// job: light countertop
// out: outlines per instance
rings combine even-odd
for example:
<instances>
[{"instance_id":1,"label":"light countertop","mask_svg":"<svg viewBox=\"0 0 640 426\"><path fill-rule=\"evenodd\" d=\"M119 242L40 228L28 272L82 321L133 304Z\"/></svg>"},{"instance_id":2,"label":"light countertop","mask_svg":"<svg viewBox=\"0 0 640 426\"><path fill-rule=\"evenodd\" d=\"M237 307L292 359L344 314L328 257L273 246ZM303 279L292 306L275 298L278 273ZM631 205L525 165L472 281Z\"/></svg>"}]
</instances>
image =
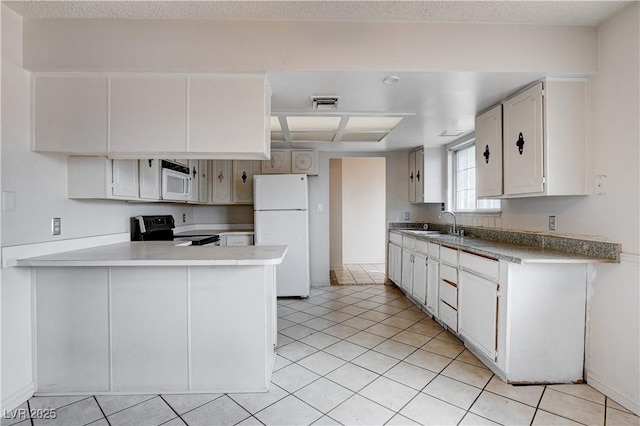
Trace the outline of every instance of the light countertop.
<instances>
[{"instance_id":1,"label":"light countertop","mask_svg":"<svg viewBox=\"0 0 640 426\"><path fill-rule=\"evenodd\" d=\"M418 230L401 229L403 230L391 230L391 232L413 237L420 240L428 241L449 247L464 250L468 252L496 259L520 264L527 263L614 263L616 260L588 256L555 250L490 240L444 234L436 234Z\"/></svg>"},{"instance_id":2,"label":"light countertop","mask_svg":"<svg viewBox=\"0 0 640 426\"><path fill-rule=\"evenodd\" d=\"M275 265L281 263L287 251L287 246L238 246L230 247L208 246L184 246L174 241L158 241L140 242L136 241L107 245L86 249L64 252L50 255L21 259L17 260L17 266L47 267L56 266L74 266L78 267L93 266L238 266L261 265Z\"/></svg>"}]
</instances>

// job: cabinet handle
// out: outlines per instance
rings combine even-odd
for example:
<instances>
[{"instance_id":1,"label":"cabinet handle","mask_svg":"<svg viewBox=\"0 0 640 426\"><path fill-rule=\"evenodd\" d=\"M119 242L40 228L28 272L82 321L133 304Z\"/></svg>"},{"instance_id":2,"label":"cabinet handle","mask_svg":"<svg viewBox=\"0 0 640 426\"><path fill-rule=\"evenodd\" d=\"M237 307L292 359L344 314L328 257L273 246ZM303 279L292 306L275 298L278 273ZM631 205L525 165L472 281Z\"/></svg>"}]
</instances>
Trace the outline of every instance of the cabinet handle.
<instances>
[{"instance_id":1,"label":"cabinet handle","mask_svg":"<svg viewBox=\"0 0 640 426\"><path fill-rule=\"evenodd\" d=\"M245 171L243 171L242 176L241 175L243 183L246 183L247 179L247 175Z\"/></svg>"},{"instance_id":2,"label":"cabinet handle","mask_svg":"<svg viewBox=\"0 0 640 426\"><path fill-rule=\"evenodd\" d=\"M523 154L523 150L525 142L524 138L523 140L523 135L521 131L519 134L518 142L517 140L516 144L518 148L520 156L521 155Z\"/></svg>"},{"instance_id":3,"label":"cabinet handle","mask_svg":"<svg viewBox=\"0 0 640 426\"><path fill-rule=\"evenodd\" d=\"M410 181L413 182L414 176L413 172L411 172L410 175Z\"/></svg>"},{"instance_id":4,"label":"cabinet handle","mask_svg":"<svg viewBox=\"0 0 640 426\"><path fill-rule=\"evenodd\" d=\"M193 171L193 178L195 179L197 175L197 172L194 166Z\"/></svg>"},{"instance_id":5,"label":"cabinet handle","mask_svg":"<svg viewBox=\"0 0 640 426\"><path fill-rule=\"evenodd\" d=\"M151 168L153 163L153 159L149 159L148 162L149 167Z\"/></svg>"},{"instance_id":6,"label":"cabinet handle","mask_svg":"<svg viewBox=\"0 0 640 426\"><path fill-rule=\"evenodd\" d=\"M218 179L221 184L224 179L224 176L222 171L221 170L218 176Z\"/></svg>"},{"instance_id":7,"label":"cabinet handle","mask_svg":"<svg viewBox=\"0 0 640 426\"><path fill-rule=\"evenodd\" d=\"M417 171L416 174L417 181L420 181L420 171Z\"/></svg>"},{"instance_id":8,"label":"cabinet handle","mask_svg":"<svg viewBox=\"0 0 640 426\"><path fill-rule=\"evenodd\" d=\"M271 159L270 164L271 162L271 168L274 169L275 167L275 159L272 155Z\"/></svg>"},{"instance_id":9,"label":"cabinet handle","mask_svg":"<svg viewBox=\"0 0 640 426\"><path fill-rule=\"evenodd\" d=\"M487 144L484 152L483 155L485 159L487 165L489 163L489 159L490 155L489 147Z\"/></svg>"}]
</instances>

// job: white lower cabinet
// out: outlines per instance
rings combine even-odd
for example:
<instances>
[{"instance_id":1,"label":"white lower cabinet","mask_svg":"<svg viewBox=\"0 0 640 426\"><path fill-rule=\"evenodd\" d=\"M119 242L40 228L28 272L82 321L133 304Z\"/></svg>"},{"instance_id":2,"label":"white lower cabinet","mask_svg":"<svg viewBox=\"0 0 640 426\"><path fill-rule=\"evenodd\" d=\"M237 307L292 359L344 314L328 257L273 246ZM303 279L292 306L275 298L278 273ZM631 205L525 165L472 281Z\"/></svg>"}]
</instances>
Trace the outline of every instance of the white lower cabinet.
<instances>
[{"instance_id":1,"label":"white lower cabinet","mask_svg":"<svg viewBox=\"0 0 640 426\"><path fill-rule=\"evenodd\" d=\"M412 294L413 280L413 274L414 254L412 250L406 247L403 247L401 256L402 260L402 267L400 283L400 287L408 294Z\"/></svg>"},{"instance_id":2,"label":"white lower cabinet","mask_svg":"<svg viewBox=\"0 0 640 426\"><path fill-rule=\"evenodd\" d=\"M246 246L255 244L254 243L253 233L248 233L246 234L238 234L222 235L221 237L222 243L221 241L221 246Z\"/></svg>"},{"instance_id":3,"label":"white lower cabinet","mask_svg":"<svg viewBox=\"0 0 640 426\"><path fill-rule=\"evenodd\" d=\"M458 299L458 309L459 315L458 332L465 340L472 344L487 357L493 361L497 361L497 338L498 284L466 271L460 271L459 276Z\"/></svg>"},{"instance_id":4,"label":"white lower cabinet","mask_svg":"<svg viewBox=\"0 0 640 426\"><path fill-rule=\"evenodd\" d=\"M415 300L422 305L425 305L427 293L427 256L424 254L417 251L414 255L413 272L413 283L412 294Z\"/></svg>"},{"instance_id":5,"label":"white lower cabinet","mask_svg":"<svg viewBox=\"0 0 640 426\"><path fill-rule=\"evenodd\" d=\"M393 243L389 243L388 278L396 284L400 285L401 280L402 262L402 247L398 245Z\"/></svg>"}]
</instances>

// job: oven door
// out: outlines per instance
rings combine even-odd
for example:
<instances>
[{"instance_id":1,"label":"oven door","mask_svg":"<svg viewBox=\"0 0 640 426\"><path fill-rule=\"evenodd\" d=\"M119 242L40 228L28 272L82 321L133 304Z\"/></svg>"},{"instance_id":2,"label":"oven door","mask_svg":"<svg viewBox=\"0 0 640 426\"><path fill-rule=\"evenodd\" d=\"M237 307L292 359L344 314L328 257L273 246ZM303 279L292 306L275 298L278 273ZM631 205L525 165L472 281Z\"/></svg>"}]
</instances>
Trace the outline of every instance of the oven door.
<instances>
[{"instance_id":1,"label":"oven door","mask_svg":"<svg viewBox=\"0 0 640 426\"><path fill-rule=\"evenodd\" d=\"M192 191L192 179L190 175L166 168L162 168L162 198L165 200L172 200L185 201L191 199Z\"/></svg>"}]
</instances>

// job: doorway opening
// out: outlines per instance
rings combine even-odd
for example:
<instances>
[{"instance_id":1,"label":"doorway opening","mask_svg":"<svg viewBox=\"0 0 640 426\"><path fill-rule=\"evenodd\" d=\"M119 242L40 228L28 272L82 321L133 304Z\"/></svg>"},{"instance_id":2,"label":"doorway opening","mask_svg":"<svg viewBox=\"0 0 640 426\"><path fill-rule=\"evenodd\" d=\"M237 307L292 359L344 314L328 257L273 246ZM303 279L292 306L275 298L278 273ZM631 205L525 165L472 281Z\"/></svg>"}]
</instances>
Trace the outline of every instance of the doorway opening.
<instances>
[{"instance_id":1,"label":"doorway opening","mask_svg":"<svg viewBox=\"0 0 640 426\"><path fill-rule=\"evenodd\" d=\"M330 272L332 284L348 285L369 284L385 284L386 252L385 242L386 222L386 157L345 157L330 159L330 182L329 187L330 207Z\"/></svg>"}]
</instances>

